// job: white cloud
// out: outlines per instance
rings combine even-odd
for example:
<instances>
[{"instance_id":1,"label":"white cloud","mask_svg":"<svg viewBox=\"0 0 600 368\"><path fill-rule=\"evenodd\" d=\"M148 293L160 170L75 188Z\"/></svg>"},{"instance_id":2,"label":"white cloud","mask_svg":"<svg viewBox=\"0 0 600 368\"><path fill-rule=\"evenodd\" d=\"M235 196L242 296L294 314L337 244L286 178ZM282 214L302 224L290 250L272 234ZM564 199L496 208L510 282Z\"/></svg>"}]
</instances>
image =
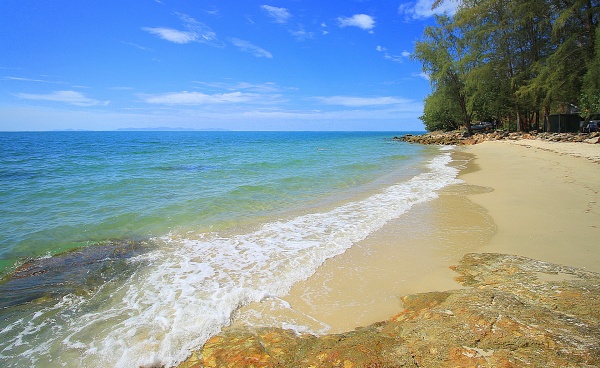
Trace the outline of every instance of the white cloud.
<instances>
[{"instance_id":1,"label":"white cloud","mask_svg":"<svg viewBox=\"0 0 600 368\"><path fill-rule=\"evenodd\" d=\"M339 105L353 107L378 106L387 105L393 105L410 103L414 102L409 100L393 97L386 96L382 97L365 97L343 96L331 96L329 97L316 97L323 103L329 105Z\"/></svg>"},{"instance_id":2,"label":"white cloud","mask_svg":"<svg viewBox=\"0 0 600 368\"><path fill-rule=\"evenodd\" d=\"M165 40L176 43L183 44L195 41L197 37L194 33L167 28L156 28L144 27L143 30L155 35Z\"/></svg>"},{"instance_id":3,"label":"white cloud","mask_svg":"<svg viewBox=\"0 0 600 368\"><path fill-rule=\"evenodd\" d=\"M360 28L364 30L372 31L375 25L375 21L373 17L365 14L356 14L351 17L341 17L337 18L339 27L345 27L352 26Z\"/></svg>"},{"instance_id":4,"label":"white cloud","mask_svg":"<svg viewBox=\"0 0 600 368\"><path fill-rule=\"evenodd\" d=\"M237 92L216 94L210 95L198 92L192 92L185 91L181 92L176 92L150 96L142 96L144 101L148 103L155 104L182 105L205 105L212 104L235 103L239 103L248 102L254 99L254 95Z\"/></svg>"},{"instance_id":5,"label":"white cloud","mask_svg":"<svg viewBox=\"0 0 600 368\"><path fill-rule=\"evenodd\" d=\"M451 16L455 14L460 4L460 0L444 0L437 8L432 10L432 6L435 0L418 0L415 2L409 2L401 4L398 9L399 14L408 16L406 18L419 19L423 19L431 17L436 14L441 14L446 13Z\"/></svg>"},{"instance_id":6,"label":"white cloud","mask_svg":"<svg viewBox=\"0 0 600 368\"><path fill-rule=\"evenodd\" d=\"M183 22L185 30L180 30L162 27L143 27L142 30L155 35L165 40L180 44L184 44L194 42L202 43L217 47L222 47L223 43L218 38L215 32L205 24L193 18L181 13L176 13Z\"/></svg>"},{"instance_id":7,"label":"white cloud","mask_svg":"<svg viewBox=\"0 0 600 368\"><path fill-rule=\"evenodd\" d=\"M240 50L251 53L257 57L261 57L272 58L272 54L269 52L247 41L236 38L229 38L229 40L232 44L240 49Z\"/></svg>"},{"instance_id":8,"label":"white cloud","mask_svg":"<svg viewBox=\"0 0 600 368\"><path fill-rule=\"evenodd\" d=\"M266 11L268 15L272 17L276 23L284 24L285 23L291 18L291 14L289 12L286 8L282 8L266 5L262 5L261 8Z\"/></svg>"},{"instance_id":9,"label":"white cloud","mask_svg":"<svg viewBox=\"0 0 600 368\"><path fill-rule=\"evenodd\" d=\"M405 50L405 51L402 52L401 55L406 58L410 57L411 55L411 53Z\"/></svg>"},{"instance_id":10,"label":"white cloud","mask_svg":"<svg viewBox=\"0 0 600 368\"><path fill-rule=\"evenodd\" d=\"M15 95L22 99L43 101L60 102L78 106L105 106L109 104L109 101L101 101L89 98L79 92L73 91L55 91L48 94L31 94L21 93Z\"/></svg>"},{"instance_id":11,"label":"white cloud","mask_svg":"<svg viewBox=\"0 0 600 368\"><path fill-rule=\"evenodd\" d=\"M378 45L377 47L376 45L376 51L381 52L383 52L387 50L386 48Z\"/></svg>"}]
</instances>

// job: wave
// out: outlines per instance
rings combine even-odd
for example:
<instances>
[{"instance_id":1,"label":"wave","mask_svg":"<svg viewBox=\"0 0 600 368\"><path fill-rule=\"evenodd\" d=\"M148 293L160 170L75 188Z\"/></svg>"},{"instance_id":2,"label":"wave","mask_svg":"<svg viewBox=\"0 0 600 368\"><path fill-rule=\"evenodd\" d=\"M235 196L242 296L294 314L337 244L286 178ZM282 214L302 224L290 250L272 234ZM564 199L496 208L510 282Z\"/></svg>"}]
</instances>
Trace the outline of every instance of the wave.
<instances>
[{"instance_id":1,"label":"wave","mask_svg":"<svg viewBox=\"0 0 600 368\"><path fill-rule=\"evenodd\" d=\"M118 367L172 365L186 358L191 350L200 346L224 326L230 324L233 313L242 306L267 298L285 295L294 284L311 276L325 260L340 254L392 220L399 217L414 205L437 198L436 192L446 186L460 181L456 178L458 170L447 165L451 162L450 151L444 151L427 164L428 170L405 181L393 185L365 199L349 202L327 211L312 213L267 223L255 231L227 236L216 233L188 234L184 236L172 234L154 240L163 244L160 248L132 258L127 261L144 263L124 284L107 285L88 298L67 296L57 306L40 310L32 316L16 319L0 333L0 361L16 366L45 363L58 366L113 366Z\"/></svg>"}]
</instances>

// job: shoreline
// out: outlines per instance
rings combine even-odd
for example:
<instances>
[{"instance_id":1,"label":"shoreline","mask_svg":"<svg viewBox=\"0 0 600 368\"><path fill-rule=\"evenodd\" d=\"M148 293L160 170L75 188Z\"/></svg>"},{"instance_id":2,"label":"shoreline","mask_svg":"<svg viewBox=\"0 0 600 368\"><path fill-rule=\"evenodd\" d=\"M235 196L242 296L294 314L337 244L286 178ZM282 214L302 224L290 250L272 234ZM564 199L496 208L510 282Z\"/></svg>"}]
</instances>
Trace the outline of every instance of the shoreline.
<instances>
[{"instance_id":1,"label":"shoreline","mask_svg":"<svg viewBox=\"0 0 600 368\"><path fill-rule=\"evenodd\" d=\"M299 307L304 299L315 300L319 295L310 295L316 290L328 290L320 296L336 297L330 286L339 286L353 279L346 270L358 271L353 275L364 274L359 262L370 263L380 281L393 279L391 283L370 284L375 293L387 290L388 294L367 308L367 316L352 326L341 324L328 332L338 333L386 319L406 306L404 295L462 288L454 279L456 275L447 267L457 264L461 257L470 252L501 253L526 257L600 273L599 247L595 245L600 237L600 195L597 186L600 181L600 167L597 163L583 159L576 147L569 147L569 151L559 149L561 143L521 140L491 142L457 148L453 155L469 161L458 176L467 183L449 186L440 192L440 198L414 207L408 215L419 221L436 218L440 226L439 246L430 247L427 251L436 255L435 261L426 266L406 259L404 265L410 265L425 272L415 275L390 272L400 259L392 253L390 240L415 244L416 238L398 233L398 223L390 224L344 254L327 261L310 279L296 286L284 301L310 315L320 308L330 315L324 317L344 320L355 311L336 307L335 301L316 306L309 303ZM390 260L391 268L364 258L378 252L370 247L380 248L379 262L386 257ZM591 150L600 157L600 145L576 144ZM432 233L426 231L421 244L432 242ZM235 324L221 334L227 334L245 327ZM380 301L391 296L397 298L395 303ZM424 256L422 250L410 256ZM374 279L365 277L367 286ZM404 283L404 287L397 287L398 282ZM399 247L405 253L409 248ZM372 297L372 293L365 296L367 300Z\"/></svg>"},{"instance_id":2,"label":"shoreline","mask_svg":"<svg viewBox=\"0 0 600 368\"><path fill-rule=\"evenodd\" d=\"M402 308L401 297L408 294L460 287L449 267L459 261L464 254L476 250L478 246L489 241L496 228L484 209L467 198L466 193L477 193L483 189L460 182L438 190L438 198L414 205L404 214L358 242L341 254L326 260L308 279L295 283L287 295L280 298L271 298L242 307L235 314L232 325L224 330L262 326L289 328L302 333L311 333L319 335L344 332L388 318ZM452 154L453 160L449 165L465 171L473 155L456 150ZM461 222L456 215L456 210L468 218L468 222Z\"/></svg>"}]
</instances>

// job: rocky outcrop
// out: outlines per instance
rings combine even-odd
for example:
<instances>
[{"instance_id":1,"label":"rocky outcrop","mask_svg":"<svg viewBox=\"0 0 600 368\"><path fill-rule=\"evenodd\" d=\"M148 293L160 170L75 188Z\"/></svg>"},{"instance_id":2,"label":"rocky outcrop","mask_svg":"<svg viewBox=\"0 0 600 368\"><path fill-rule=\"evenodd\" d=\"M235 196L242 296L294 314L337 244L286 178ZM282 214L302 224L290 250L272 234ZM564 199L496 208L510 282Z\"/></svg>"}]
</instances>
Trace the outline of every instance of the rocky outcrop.
<instances>
[{"instance_id":1,"label":"rocky outcrop","mask_svg":"<svg viewBox=\"0 0 600 368\"><path fill-rule=\"evenodd\" d=\"M461 275L456 279L468 288L450 291L418 294L403 297L404 310L389 320L341 334L323 336L297 335L293 331L274 328L260 328L226 331L210 339L201 350L194 353L181 367L466 367L519 367L523 366L546 367L563 367L600 366L600 274L516 256L496 254L467 254L454 269Z\"/></svg>"},{"instance_id":2,"label":"rocky outcrop","mask_svg":"<svg viewBox=\"0 0 600 368\"><path fill-rule=\"evenodd\" d=\"M399 137L393 137L394 140L402 141L412 143L424 144L429 145L429 144L446 145L459 145L464 144L464 140L466 137L464 133L456 131L452 132L433 132L420 135L415 135L409 134Z\"/></svg>"},{"instance_id":3,"label":"rocky outcrop","mask_svg":"<svg viewBox=\"0 0 600 368\"><path fill-rule=\"evenodd\" d=\"M413 135L409 134L399 137L395 137L392 139L411 143L428 144L451 145L468 145L477 144L485 141L535 139L540 140L556 142L580 142L594 144L600 143L600 132L586 133L539 133L535 131L526 133L522 132L514 132L498 131L482 133L476 133L469 137L464 133L460 131L448 132L437 131L420 135Z\"/></svg>"}]
</instances>

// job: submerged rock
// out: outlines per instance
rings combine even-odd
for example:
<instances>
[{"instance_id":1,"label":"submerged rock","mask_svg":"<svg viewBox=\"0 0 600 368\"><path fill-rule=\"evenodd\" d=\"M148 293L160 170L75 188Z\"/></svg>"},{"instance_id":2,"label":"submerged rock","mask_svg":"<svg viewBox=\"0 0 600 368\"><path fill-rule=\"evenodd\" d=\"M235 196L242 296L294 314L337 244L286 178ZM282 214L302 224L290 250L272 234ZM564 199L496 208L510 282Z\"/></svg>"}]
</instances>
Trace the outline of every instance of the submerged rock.
<instances>
[{"instance_id":1,"label":"submerged rock","mask_svg":"<svg viewBox=\"0 0 600 368\"><path fill-rule=\"evenodd\" d=\"M28 303L42 303L53 302L68 294L84 294L108 281L129 271L128 259L144 253L152 249L147 241L116 240L73 250L52 256L30 260L21 265L11 273L0 280L0 311Z\"/></svg>"},{"instance_id":2,"label":"submerged rock","mask_svg":"<svg viewBox=\"0 0 600 368\"><path fill-rule=\"evenodd\" d=\"M391 319L345 333L325 336L297 335L293 331L276 328L250 328L242 330L228 330L210 339L200 351L195 352L180 367L456 367L519 367L523 366L558 367L600 366L600 274L517 256L497 254L468 254L453 269L461 275L456 279L469 288L456 290L409 295L402 298L405 309Z\"/></svg>"}]
</instances>

